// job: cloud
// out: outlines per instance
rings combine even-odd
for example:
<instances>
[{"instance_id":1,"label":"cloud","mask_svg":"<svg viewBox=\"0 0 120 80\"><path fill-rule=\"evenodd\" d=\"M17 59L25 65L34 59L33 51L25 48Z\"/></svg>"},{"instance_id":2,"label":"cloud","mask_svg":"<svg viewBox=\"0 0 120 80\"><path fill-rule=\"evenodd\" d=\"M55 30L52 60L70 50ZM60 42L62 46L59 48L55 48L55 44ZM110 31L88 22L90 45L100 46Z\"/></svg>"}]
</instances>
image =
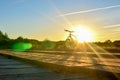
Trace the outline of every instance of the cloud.
<instances>
[{"instance_id":1,"label":"cloud","mask_svg":"<svg viewBox=\"0 0 120 80\"><path fill-rule=\"evenodd\" d=\"M120 28L120 24L116 24L112 25L108 25L103 27L104 28Z\"/></svg>"},{"instance_id":2,"label":"cloud","mask_svg":"<svg viewBox=\"0 0 120 80\"><path fill-rule=\"evenodd\" d=\"M99 8L92 9L80 11L68 13L60 15L61 16L68 16L72 15L85 13L94 12L96 11L109 9L114 8L120 7L120 5L113 5L115 6L110 6Z\"/></svg>"}]
</instances>

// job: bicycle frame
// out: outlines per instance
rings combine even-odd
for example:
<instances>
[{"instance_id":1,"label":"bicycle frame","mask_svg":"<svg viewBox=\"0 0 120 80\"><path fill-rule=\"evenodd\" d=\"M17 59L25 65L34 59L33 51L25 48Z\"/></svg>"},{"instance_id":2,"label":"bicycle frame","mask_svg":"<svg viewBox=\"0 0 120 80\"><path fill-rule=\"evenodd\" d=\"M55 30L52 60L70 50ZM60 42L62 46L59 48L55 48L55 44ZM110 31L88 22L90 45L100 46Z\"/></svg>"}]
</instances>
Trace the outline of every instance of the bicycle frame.
<instances>
[{"instance_id":1,"label":"bicycle frame","mask_svg":"<svg viewBox=\"0 0 120 80\"><path fill-rule=\"evenodd\" d=\"M70 49L71 49L75 48L77 44L77 40L75 36L76 35L71 34L75 31L66 30L64 31L69 32L69 34L66 40L65 41L65 46Z\"/></svg>"}]
</instances>

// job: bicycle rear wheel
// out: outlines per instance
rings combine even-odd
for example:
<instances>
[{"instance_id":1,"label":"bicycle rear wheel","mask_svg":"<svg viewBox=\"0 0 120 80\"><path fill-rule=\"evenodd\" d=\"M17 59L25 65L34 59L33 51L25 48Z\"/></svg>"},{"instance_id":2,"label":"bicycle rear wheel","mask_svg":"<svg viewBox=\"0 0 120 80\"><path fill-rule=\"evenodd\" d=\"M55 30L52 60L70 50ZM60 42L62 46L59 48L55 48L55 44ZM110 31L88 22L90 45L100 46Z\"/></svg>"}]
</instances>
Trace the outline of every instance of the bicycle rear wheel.
<instances>
[{"instance_id":1,"label":"bicycle rear wheel","mask_svg":"<svg viewBox=\"0 0 120 80\"><path fill-rule=\"evenodd\" d=\"M69 49L75 49L78 43L77 40L78 39L74 36L70 37L68 37L65 42L65 46Z\"/></svg>"}]
</instances>

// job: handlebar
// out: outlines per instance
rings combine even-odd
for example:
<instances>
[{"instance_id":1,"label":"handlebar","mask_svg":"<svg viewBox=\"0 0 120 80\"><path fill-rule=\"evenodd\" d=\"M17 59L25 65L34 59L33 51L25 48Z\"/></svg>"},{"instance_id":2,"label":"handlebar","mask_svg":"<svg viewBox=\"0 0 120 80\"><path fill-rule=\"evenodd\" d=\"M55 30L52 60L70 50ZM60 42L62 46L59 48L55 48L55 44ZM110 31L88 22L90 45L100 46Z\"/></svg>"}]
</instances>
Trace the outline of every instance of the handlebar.
<instances>
[{"instance_id":1,"label":"handlebar","mask_svg":"<svg viewBox=\"0 0 120 80\"><path fill-rule=\"evenodd\" d=\"M71 33L75 31L66 30L65 28L65 31Z\"/></svg>"}]
</instances>

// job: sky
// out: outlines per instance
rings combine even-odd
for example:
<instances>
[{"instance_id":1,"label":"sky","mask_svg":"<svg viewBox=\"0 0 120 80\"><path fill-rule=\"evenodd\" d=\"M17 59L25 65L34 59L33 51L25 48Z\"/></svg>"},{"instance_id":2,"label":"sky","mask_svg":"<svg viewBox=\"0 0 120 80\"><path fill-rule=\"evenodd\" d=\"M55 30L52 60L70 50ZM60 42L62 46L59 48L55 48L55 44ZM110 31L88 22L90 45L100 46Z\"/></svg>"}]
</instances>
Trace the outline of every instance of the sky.
<instances>
[{"instance_id":1,"label":"sky","mask_svg":"<svg viewBox=\"0 0 120 80\"><path fill-rule=\"evenodd\" d=\"M0 29L2 32L6 32L9 36L10 38L14 38L13 39L18 37L21 36L25 38L41 40L49 39L54 41L65 40L68 34L68 33L65 32L64 29L72 29L77 26L80 25L83 27L89 28L92 31L94 35L94 37L93 41L104 41L109 39L113 41L116 40L120 40L120 0L0 0Z\"/></svg>"}]
</instances>

